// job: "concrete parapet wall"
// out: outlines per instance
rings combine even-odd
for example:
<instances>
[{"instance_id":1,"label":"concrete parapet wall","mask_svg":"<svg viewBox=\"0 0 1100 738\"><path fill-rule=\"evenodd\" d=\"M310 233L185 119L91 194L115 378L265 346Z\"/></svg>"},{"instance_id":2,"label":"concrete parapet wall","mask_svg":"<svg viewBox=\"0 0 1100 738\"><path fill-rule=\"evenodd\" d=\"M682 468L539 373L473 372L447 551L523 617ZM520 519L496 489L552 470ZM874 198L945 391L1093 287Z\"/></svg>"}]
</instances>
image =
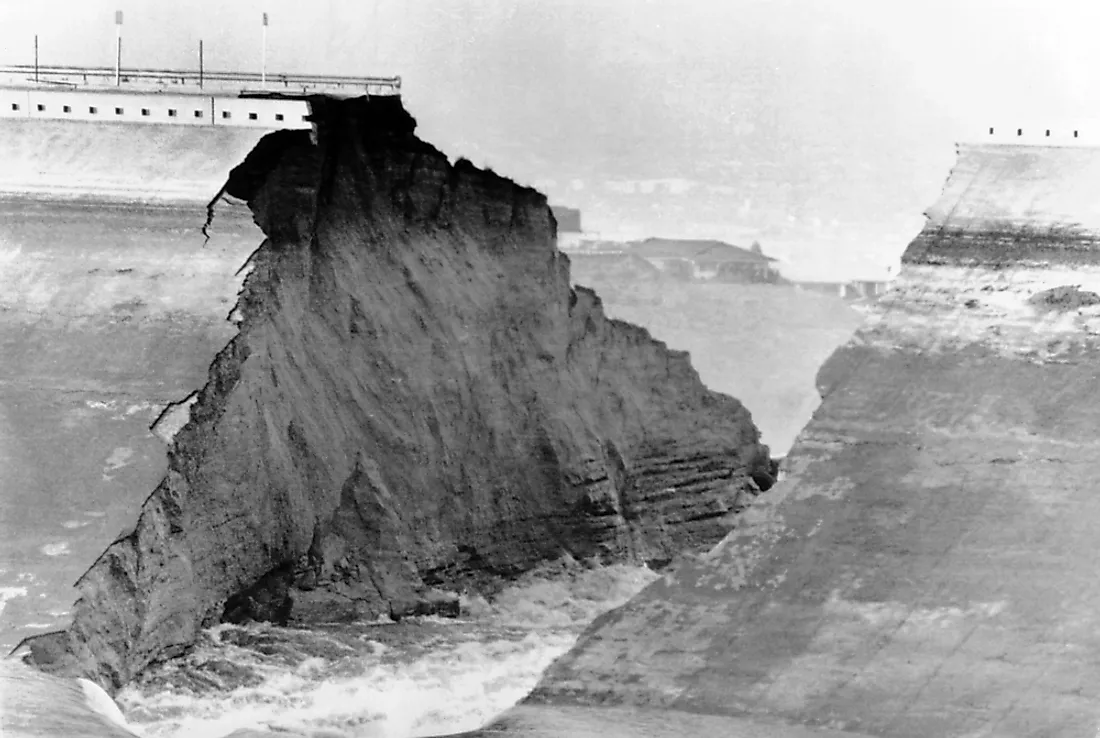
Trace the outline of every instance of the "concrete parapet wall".
<instances>
[{"instance_id":1,"label":"concrete parapet wall","mask_svg":"<svg viewBox=\"0 0 1100 738\"><path fill-rule=\"evenodd\" d=\"M247 98L228 95L205 95L117 90L40 89L32 88L0 88L0 118L33 119L183 126L225 126L267 129L308 128L308 105L304 100Z\"/></svg>"},{"instance_id":2,"label":"concrete parapet wall","mask_svg":"<svg viewBox=\"0 0 1100 738\"><path fill-rule=\"evenodd\" d=\"M328 94L343 97L367 94L377 95L400 94L401 77L298 74L276 73L266 74L251 72L184 69L158 69L54 66L40 65L0 65L0 87L16 87L98 89L126 89L131 91L162 92L170 90L187 94L236 94L242 90L296 94Z\"/></svg>"}]
</instances>

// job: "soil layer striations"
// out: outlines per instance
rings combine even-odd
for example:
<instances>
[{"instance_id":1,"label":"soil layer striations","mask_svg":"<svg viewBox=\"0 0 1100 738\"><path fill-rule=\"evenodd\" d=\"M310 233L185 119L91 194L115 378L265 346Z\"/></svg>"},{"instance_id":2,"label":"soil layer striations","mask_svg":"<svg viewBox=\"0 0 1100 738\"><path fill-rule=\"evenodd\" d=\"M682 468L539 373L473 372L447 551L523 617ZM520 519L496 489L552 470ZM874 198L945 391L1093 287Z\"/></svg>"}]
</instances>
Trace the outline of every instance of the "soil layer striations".
<instances>
[{"instance_id":1,"label":"soil layer striations","mask_svg":"<svg viewBox=\"0 0 1100 738\"><path fill-rule=\"evenodd\" d=\"M186 651L204 625L250 618L294 624L455 610L455 590L486 587L555 557L666 563L683 550L711 546L731 530L736 513L772 481L772 463L747 410L735 399L707 390L683 352L672 351L641 328L606 318L595 293L570 287L568 259L555 248L555 224L544 196L461 160L456 163L414 135L415 122L396 98L311 99L316 131L271 133L232 173L225 192L247 201L267 239L253 255L235 313L240 332L220 353L170 448L168 473L143 506L133 531L113 543L81 578L71 629L31 643L32 656L43 668L85 674L112 691L151 663Z\"/></svg>"},{"instance_id":2,"label":"soil layer striations","mask_svg":"<svg viewBox=\"0 0 1100 738\"><path fill-rule=\"evenodd\" d=\"M1095 483L1100 474L1100 268L1100 150L1006 146L964 146L940 201L929 211L928 224L907 250L901 276L857 335L828 361L817 376L823 403L788 455L789 475L740 517L736 530L706 555L675 567L626 605L596 620L572 651L554 664L515 720L552 722L554 705L631 705L729 716L731 720L782 720L796 726L849 731L866 736L1091 736L1100 725L1100 590L1095 573L1100 502Z\"/></svg>"}]
</instances>

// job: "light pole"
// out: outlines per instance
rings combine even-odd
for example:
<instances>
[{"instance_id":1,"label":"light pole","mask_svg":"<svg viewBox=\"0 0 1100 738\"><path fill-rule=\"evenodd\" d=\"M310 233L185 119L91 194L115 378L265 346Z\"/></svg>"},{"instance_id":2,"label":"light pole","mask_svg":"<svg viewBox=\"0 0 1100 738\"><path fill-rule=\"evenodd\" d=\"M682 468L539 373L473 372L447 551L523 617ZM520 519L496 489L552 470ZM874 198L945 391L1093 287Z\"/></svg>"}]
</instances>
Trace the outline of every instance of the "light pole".
<instances>
[{"instance_id":1,"label":"light pole","mask_svg":"<svg viewBox=\"0 0 1100 738\"><path fill-rule=\"evenodd\" d=\"M268 20L268 13L263 11L262 18L262 37L261 60L261 86L266 89L266 44Z\"/></svg>"},{"instance_id":2,"label":"light pole","mask_svg":"<svg viewBox=\"0 0 1100 738\"><path fill-rule=\"evenodd\" d=\"M116 86L120 86L121 49L122 39L122 34L123 12L118 9L115 14L116 36L116 49L115 72L115 78Z\"/></svg>"}]
</instances>

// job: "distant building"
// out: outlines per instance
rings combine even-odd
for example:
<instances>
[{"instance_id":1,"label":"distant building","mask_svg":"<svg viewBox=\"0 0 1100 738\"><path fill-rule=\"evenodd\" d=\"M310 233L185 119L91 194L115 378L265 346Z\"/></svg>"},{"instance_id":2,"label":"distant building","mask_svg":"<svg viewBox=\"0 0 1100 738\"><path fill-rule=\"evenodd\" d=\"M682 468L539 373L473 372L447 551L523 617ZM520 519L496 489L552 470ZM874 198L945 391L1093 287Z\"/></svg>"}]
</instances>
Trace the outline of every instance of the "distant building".
<instances>
[{"instance_id":1,"label":"distant building","mask_svg":"<svg viewBox=\"0 0 1100 738\"><path fill-rule=\"evenodd\" d=\"M556 221L559 234L570 233L582 233L581 220L581 210L562 206L550 206Z\"/></svg>"},{"instance_id":2,"label":"distant building","mask_svg":"<svg viewBox=\"0 0 1100 738\"><path fill-rule=\"evenodd\" d=\"M648 261L668 276L695 281L772 283L780 281L780 276L774 264L777 260L763 254L757 243L752 250L715 240L701 240L650 238L645 240L624 245L623 251Z\"/></svg>"}]
</instances>

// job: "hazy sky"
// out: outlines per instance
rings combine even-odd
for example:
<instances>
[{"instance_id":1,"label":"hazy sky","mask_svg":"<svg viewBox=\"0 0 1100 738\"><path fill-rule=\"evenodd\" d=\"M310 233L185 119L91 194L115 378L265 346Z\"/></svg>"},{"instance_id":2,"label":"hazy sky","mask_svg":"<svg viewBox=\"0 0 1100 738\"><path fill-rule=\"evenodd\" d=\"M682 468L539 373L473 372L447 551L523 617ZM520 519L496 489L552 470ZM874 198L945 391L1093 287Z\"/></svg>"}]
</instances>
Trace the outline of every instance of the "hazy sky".
<instances>
[{"instance_id":1,"label":"hazy sky","mask_svg":"<svg viewBox=\"0 0 1100 738\"><path fill-rule=\"evenodd\" d=\"M146 67L196 67L198 39L204 40L207 69L259 69L261 12L269 12L268 71L402 75L406 105L421 123L420 134L447 151L547 189L553 198L585 207L587 221L607 227L633 217L651 231L720 229L726 218L720 202L698 212L679 204L604 198L598 180L679 177L728 190L775 162L794 219L849 223L861 217L856 203L873 195L880 200L867 218L917 217L935 196L952 158L951 141L994 121L1041 120L1050 125L1100 116L1100 3L1061 0L588 0L129 0L0 0L0 63L31 63L34 33L38 33L42 64L112 65L115 9L125 11L123 64ZM730 195L729 211L754 207L743 194Z\"/></svg>"}]
</instances>

